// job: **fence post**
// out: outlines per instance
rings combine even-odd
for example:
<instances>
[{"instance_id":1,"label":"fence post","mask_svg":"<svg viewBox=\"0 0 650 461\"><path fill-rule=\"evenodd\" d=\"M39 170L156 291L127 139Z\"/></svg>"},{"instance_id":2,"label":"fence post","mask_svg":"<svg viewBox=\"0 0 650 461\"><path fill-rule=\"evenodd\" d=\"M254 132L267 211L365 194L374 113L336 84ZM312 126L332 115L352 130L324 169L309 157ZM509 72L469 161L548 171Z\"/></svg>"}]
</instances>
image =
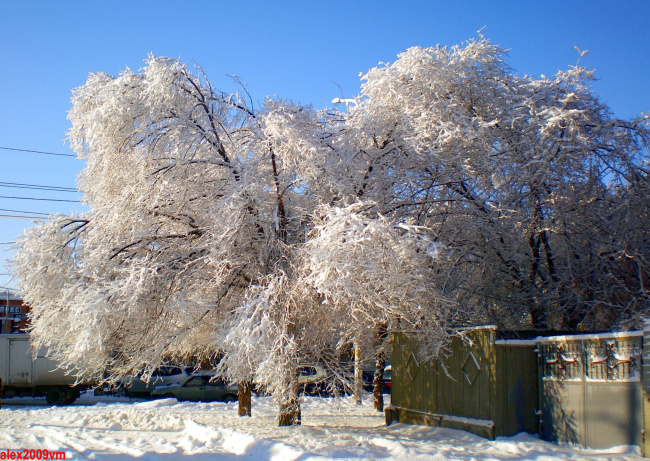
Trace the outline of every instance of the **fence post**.
<instances>
[{"instance_id":1,"label":"fence post","mask_svg":"<svg viewBox=\"0 0 650 461\"><path fill-rule=\"evenodd\" d=\"M641 374L641 380L643 388L643 425L642 434L643 438L642 449L642 454L647 458L650 454L650 370L650 318L644 320L644 328L642 346L642 365L640 370Z\"/></svg>"}]
</instances>

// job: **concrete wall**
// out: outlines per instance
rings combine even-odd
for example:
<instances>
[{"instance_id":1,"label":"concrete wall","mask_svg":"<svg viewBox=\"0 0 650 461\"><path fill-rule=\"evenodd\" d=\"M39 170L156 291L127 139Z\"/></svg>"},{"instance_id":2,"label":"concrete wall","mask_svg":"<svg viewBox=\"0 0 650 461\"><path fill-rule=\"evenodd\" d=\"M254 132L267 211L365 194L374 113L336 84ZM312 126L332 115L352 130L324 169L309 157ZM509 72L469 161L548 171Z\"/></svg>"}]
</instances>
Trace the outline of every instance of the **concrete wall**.
<instances>
[{"instance_id":1,"label":"concrete wall","mask_svg":"<svg viewBox=\"0 0 650 461\"><path fill-rule=\"evenodd\" d=\"M541 437L546 440L575 443L592 448L606 448L619 445L635 445L643 447L643 391L641 383L642 359L642 332L629 332L617 334L584 335L544 338L538 340L541 422Z\"/></svg>"}]
</instances>

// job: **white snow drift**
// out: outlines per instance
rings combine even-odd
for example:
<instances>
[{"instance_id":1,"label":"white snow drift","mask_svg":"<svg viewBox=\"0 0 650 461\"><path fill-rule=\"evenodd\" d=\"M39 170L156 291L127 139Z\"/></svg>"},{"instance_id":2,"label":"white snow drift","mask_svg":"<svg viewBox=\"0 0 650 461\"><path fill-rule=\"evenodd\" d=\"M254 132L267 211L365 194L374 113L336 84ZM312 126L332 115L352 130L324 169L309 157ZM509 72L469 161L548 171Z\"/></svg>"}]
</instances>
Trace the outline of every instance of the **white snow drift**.
<instances>
[{"instance_id":1,"label":"white snow drift","mask_svg":"<svg viewBox=\"0 0 650 461\"><path fill-rule=\"evenodd\" d=\"M249 418L237 417L236 403L181 403L174 399L134 402L127 399L99 398L85 393L74 407L50 407L35 399L13 399L0 410L0 450L42 449L66 453L65 460L115 460L133 458L148 460L170 460L192 455L193 460L236 460L270 460L283 461L367 459L440 460L640 460L635 447L619 447L608 450L588 450L570 446L547 443L527 434L490 441L462 431L397 424L385 427L383 415L372 409L372 402L368 400L361 406L354 405L353 399L305 398L303 404L303 425L298 427L276 427L276 406L269 397L254 399L253 416Z\"/></svg>"}]
</instances>

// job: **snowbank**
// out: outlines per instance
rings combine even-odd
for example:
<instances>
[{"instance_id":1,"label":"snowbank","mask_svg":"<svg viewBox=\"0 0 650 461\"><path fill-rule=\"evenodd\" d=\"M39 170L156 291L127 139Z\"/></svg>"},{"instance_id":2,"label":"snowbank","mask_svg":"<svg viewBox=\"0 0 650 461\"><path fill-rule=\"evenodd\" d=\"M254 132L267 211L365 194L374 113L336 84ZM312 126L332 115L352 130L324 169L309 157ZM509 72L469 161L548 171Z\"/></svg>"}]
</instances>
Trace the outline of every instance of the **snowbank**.
<instances>
[{"instance_id":1,"label":"snowbank","mask_svg":"<svg viewBox=\"0 0 650 461\"><path fill-rule=\"evenodd\" d=\"M52 452L66 452L66 460L117 460L135 458L146 460L171 460L191 456L193 461L213 460L217 454L219 460L266 460L281 461L383 459L422 460L557 460L640 460L634 448L627 447L605 450L589 450L547 443L527 434L490 441L462 431L396 424L386 428L383 415L373 410L371 400L365 400L363 406L356 406L351 399L305 398L303 404L303 426L280 428L276 426L276 407L270 398L254 398L252 418L237 417L236 403L185 403L170 399L151 401L136 401L84 394L73 407L49 407L39 399L6 399L0 414L0 448L4 450L46 449Z\"/></svg>"}]
</instances>

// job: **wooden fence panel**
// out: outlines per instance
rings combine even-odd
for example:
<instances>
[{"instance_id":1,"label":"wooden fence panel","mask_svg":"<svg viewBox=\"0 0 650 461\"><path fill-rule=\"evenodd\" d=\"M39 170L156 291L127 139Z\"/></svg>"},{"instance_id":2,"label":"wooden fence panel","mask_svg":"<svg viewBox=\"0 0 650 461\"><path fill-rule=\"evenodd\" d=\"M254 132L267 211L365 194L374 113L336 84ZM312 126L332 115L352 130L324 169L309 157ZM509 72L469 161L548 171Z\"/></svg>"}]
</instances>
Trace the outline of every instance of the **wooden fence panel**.
<instances>
[{"instance_id":1,"label":"wooden fence panel","mask_svg":"<svg viewBox=\"0 0 650 461\"><path fill-rule=\"evenodd\" d=\"M463 428L487 437L494 437L493 415L500 413L494 409L496 390L496 351L494 345L494 331L490 329L478 329L464 332L452 340L445 358L434 362L424 362L418 357L417 344L412 337L404 333L394 333L393 366L392 407L400 416L396 419L406 422L420 422L426 420L433 424L456 428Z\"/></svg>"},{"instance_id":2,"label":"wooden fence panel","mask_svg":"<svg viewBox=\"0 0 650 461\"><path fill-rule=\"evenodd\" d=\"M538 428L537 413L538 390L537 359L533 345L509 345L505 344L496 346L497 356L497 384L496 401L494 406L496 435L510 435L522 432L536 433Z\"/></svg>"}]
</instances>

